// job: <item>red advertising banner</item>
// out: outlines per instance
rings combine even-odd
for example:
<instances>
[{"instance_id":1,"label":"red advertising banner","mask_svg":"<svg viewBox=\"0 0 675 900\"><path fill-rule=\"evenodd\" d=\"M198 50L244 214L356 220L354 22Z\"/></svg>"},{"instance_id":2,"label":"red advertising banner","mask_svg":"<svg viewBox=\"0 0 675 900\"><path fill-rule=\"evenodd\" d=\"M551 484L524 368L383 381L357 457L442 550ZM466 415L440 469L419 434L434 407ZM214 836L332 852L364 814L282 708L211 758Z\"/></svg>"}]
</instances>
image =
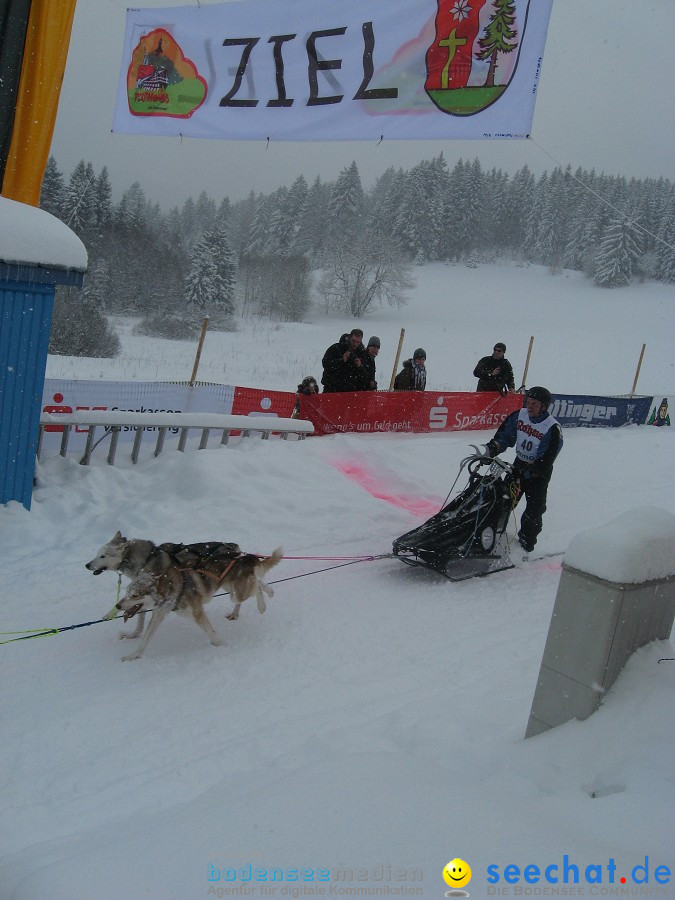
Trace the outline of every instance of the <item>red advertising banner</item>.
<instances>
[{"instance_id":1,"label":"red advertising banner","mask_svg":"<svg viewBox=\"0 0 675 900\"><path fill-rule=\"evenodd\" d=\"M268 391L252 388L235 386L231 414L235 415L260 416L272 416L284 418L290 418L295 404L295 393L280 391Z\"/></svg>"},{"instance_id":2,"label":"red advertising banner","mask_svg":"<svg viewBox=\"0 0 675 900\"><path fill-rule=\"evenodd\" d=\"M491 392L470 393L398 392L374 391L311 395L302 395L300 399L300 418L312 421L317 435L349 432L370 433L422 433L440 431L461 431L497 428L508 414L522 406L522 395L512 394L505 397Z\"/></svg>"}]
</instances>

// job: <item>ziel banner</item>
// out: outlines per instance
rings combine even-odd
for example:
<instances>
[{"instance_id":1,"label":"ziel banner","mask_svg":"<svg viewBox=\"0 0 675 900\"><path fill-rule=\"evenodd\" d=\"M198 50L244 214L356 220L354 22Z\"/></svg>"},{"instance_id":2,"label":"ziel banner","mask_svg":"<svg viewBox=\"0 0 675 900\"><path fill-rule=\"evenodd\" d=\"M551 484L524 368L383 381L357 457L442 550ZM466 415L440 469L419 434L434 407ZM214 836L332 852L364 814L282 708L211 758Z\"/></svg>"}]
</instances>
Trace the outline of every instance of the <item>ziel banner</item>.
<instances>
[{"instance_id":1,"label":"ziel banner","mask_svg":"<svg viewBox=\"0 0 675 900\"><path fill-rule=\"evenodd\" d=\"M281 3L270 0L250 0L213 5L128 10L113 132L243 140L263 139L305 141L455 138L486 139L527 138L530 132L552 0L375 0L347 0L335 5L306 0Z\"/></svg>"}]
</instances>

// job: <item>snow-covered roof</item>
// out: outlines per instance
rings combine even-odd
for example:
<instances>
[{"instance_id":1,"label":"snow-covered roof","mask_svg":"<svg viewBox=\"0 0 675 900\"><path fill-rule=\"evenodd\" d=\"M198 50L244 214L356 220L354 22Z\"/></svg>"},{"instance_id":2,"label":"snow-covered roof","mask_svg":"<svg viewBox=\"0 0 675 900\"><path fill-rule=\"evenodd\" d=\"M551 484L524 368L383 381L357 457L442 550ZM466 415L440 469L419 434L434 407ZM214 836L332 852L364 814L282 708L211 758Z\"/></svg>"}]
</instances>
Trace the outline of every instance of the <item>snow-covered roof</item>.
<instances>
[{"instance_id":1,"label":"snow-covered roof","mask_svg":"<svg viewBox=\"0 0 675 900\"><path fill-rule=\"evenodd\" d=\"M85 246L73 231L58 219L45 211L4 197L0 197L0 262L8 264L30 265L85 272L87 268L88 258Z\"/></svg>"},{"instance_id":2,"label":"snow-covered roof","mask_svg":"<svg viewBox=\"0 0 675 900\"><path fill-rule=\"evenodd\" d=\"M656 507L639 507L624 513L612 521L600 527L581 532L571 541L565 556L565 563L574 568L614 583L638 583L651 580L666 578L675 573L675 516L667 510Z\"/></svg>"}]
</instances>

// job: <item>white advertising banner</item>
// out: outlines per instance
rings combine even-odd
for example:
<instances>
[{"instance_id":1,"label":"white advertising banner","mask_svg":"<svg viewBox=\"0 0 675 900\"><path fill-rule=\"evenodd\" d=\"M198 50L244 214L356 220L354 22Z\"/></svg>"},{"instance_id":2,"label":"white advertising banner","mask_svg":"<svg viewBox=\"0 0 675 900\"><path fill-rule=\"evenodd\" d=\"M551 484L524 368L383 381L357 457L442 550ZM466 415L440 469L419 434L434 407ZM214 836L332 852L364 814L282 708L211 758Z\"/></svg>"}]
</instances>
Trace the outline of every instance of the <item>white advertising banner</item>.
<instances>
[{"instance_id":1,"label":"white advertising banner","mask_svg":"<svg viewBox=\"0 0 675 900\"><path fill-rule=\"evenodd\" d=\"M225 385L202 385L191 388L183 384L144 382L119 382L46 379L43 391L43 412L55 415L93 410L115 412L120 411L138 413L187 413L194 412L226 414L232 414L235 387ZM43 448L59 446L63 426L49 424L44 429ZM71 447L84 447L88 426L75 426L71 435ZM127 426L120 433L120 440L132 441L135 435L135 429Z\"/></svg>"},{"instance_id":2,"label":"white advertising banner","mask_svg":"<svg viewBox=\"0 0 675 900\"><path fill-rule=\"evenodd\" d=\"M313 141L403 139L500 139L529 137L552 0L341 0L340 4L301 0L285 3L272 0L247 0L214 5L128 10L122 62L113 122L115 132L239 140Z\"/></svg>"}]
</instances>

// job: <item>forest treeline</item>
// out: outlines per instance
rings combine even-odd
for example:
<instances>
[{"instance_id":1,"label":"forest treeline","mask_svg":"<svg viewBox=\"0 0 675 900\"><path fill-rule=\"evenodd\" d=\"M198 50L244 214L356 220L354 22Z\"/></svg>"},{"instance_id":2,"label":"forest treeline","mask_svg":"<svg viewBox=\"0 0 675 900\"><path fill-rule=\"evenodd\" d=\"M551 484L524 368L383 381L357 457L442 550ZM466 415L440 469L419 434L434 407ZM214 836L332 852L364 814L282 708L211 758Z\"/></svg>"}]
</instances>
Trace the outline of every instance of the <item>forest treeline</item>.
<instances>
[{"instance_id":1,"label":"forest treeline","mask_svg":"<svg viewBox=\"0 0 675 900\"><path fill-rule=\"evenodd\" d=\"M512 176L499 169L484 170L478 160L460 160L450 169L442 154L409 170L389 168L365 191L355 162L341 171L334 183L316 178L310 185L301 174L293 183L268 194L250 192L245 199L232 203L227 197L218 203L205 192L166 212L147 198L139 181L132 184L115 204L106 166L97 173L91 162L80 161L67 180L52 157L48 160L39 205L59 218L81 237L89 253L89 270L82 292L59 288L50 351L78 355L115 355L115 340L102 313L142 316L140 331L171 337L185 337L197 331L205 314L213 327L231 329L234 314L266 316L279 321L302 321L313 299L357 319L378 302L404 303L413 264L443 260L476 265L502 256L548 266L553 274L568 268L580 270L601 287L621 287L636 279L675 281L675 209L672 183L666 179L632 179L558 167L537 177L525 165ZM99 325L81 323L91 316Z\"/></svg>"}]
</instances>

